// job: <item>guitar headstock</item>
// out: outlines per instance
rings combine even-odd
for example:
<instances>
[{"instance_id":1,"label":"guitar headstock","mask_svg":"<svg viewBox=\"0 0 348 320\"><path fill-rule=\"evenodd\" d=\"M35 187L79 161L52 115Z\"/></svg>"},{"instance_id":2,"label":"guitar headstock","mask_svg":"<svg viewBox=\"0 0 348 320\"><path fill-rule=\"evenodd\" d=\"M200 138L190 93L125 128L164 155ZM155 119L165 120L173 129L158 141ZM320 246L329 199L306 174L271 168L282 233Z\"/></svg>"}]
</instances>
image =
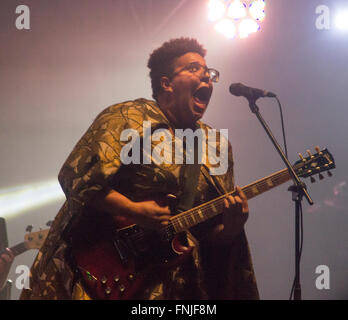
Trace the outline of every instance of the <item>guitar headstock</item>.
<instances>
[{"instance_id":1,"label":"guitar headstock","mask_svg":"<svg viewBox=\"0 0 348 320\"><path fill-rule=\"evenodd\" d=\"M46 239L47 235L48 235L49 229L45 229L35 232L29 232L29 233L25 235L24 240L25 247L28 249L40 249L42 245Z\"/></svg>"},{"instance_id":2,"label":"guitar headstock","mask_svg":"<svg viewBox=\"0 0 348 320\"><path fill-rule=\"evenodd\" d=\"M299 177L311 177L311 182L315 182L315 180L312 176L319 173L319 179L321 180L325 177L320 173L327 171L329 176L333 175L329 170L336 168L334 159L331 153L326 149L322 150L321 151L319 147L315 147L316 153L312 154L308 149L307 151L308 155L305 159L300 153L299 155L301 159L297 161L294 165L294 167Z\"/></svg>"}]
</instances>

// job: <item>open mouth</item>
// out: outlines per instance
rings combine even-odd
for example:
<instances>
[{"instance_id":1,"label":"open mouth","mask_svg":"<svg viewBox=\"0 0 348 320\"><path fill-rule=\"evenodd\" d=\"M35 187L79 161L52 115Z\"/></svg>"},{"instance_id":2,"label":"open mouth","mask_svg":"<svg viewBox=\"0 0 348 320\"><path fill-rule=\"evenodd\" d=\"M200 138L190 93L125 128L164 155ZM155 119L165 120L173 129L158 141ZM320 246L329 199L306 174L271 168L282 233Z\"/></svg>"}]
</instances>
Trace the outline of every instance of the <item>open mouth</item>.
<instances>
[{"instance_id":1,"label":"open mouth","mask_svg":"<svg viewBox=\"0 0 348 320\"><path fill-rule=\"evenodd\" d=\"M211 89L210 91L209 87L202 87L195 91L195 92L193 95L195 101L201 109L206 107L208 104L210 99L211 93Z\"/></svg>"}]
</instances>

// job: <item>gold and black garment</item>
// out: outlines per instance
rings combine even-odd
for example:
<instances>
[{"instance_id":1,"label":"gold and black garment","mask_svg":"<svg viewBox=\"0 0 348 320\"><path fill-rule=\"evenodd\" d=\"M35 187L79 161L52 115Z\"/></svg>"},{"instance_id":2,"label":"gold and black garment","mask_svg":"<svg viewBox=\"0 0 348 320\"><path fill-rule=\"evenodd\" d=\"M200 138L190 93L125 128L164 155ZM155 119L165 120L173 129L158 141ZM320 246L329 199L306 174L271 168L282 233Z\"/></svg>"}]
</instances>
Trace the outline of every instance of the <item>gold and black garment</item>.
<instances>
[{"instance_id":1,"label":"gold and black garment","mask_svg":"<svg viewBox=\"0 0 348 320\"><path fill-rule=\"evenodd\" d=\"M174 133L175 129L154 101L138 99L113 105L102 111L76 145L61 169L58 178L66 197L65 202L55 218L46 241L40 250L31 268L30 289L24 289L20 299L85 299L89 298L81 285L70 256L70 240L90 226L83 221L95 221L102 220L106 213L96 210L92 203L94 198L114 189L134 201L139 201L163 194L172 194L180 196L183 185L183 164L152 162L146 165L142 154L141 164L124 164L121 160L122 148L128 143L127 139L120 138L125 129L134 129L138 133L140 138L144 137L144 121L151 121L151 128L165 128ZM218 245L201 240L201 235L218 222L219 216L210 221L204 222L195 233L187 232L188 241L195 246L192 258L184 264L169 270L160 275L156 274L141 295L141 299L258 299L258 293L248 245L244 231L229 244ZM210 176L209 169L214 166L208 162L202 165L195 199L195 206L208 201L234 188L232 149L228 141L228 165L227 172L221 175ZM210 129L205 123L197 122L201 129L206 131ZM151 141L152 150L160 141ZM219 133L216 140L217 144L220 140Z\"/></svg>"}]
</instances>

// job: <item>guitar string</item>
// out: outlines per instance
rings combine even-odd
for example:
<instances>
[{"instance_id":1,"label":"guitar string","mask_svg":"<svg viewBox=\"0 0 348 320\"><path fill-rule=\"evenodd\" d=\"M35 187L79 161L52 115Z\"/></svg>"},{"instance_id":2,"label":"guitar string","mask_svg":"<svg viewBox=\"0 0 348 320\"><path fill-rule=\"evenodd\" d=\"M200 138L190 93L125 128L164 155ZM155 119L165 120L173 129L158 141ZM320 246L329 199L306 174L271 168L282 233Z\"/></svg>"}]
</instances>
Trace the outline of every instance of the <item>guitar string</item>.
<instances>
[{"instance_id":1,"label":"guitar string","mask_svg":"<svg viewBox=\"0 0 348 320\"><path fill-rule=\"evenodd\" d=\"M175 232L180 223L179 220L182 222L183 219L187 219L192 225L188 219L192 219L192 217L197 220L198 216L200 217L199 210L201 210L201 213L208 217L201 220L198 223L202 222L208 219L209 215L206 213L212 212L211 204L214 204L215 208L220 211L213 214L213 217L221 212L221 204L223 207L223 202L226 197L227 196L232 194L236 191L233 191L212 200L208 203L191 209L187 211L182 215L173 217L168 225L162 228L161 231L168 233L172 231L173 227ZM275 186L270 186L268 180L271 179L277 186L287 181L290 177L287 169L283 169L283 170L258 182L248 185L244 191L246 195L250 193L249 199L256 194L250 194L252 188L257 187L263 189L258 194L269 190ZM143 237L144 232L139 232L138 235L134 235L133 237L136 241ZM297 170L303 166L303 163L300 163L296 165L295 164L294 169ZM183 231L191 226L182 228L182 232ZM194 225L197 224L194 220Z\"/></svg>"},{"instance_id":2,"label":"guitar string","mask_svg":"<svg viewBox=\"0 0 348 320\"><path fill-rule=\"evenodd\" d=\"M180 227L180 222L175 220L181 220L187 218L191 214L195 215L199 215L198 211L200 210L204 213L211 211L211 205L220 206L224 204L222 203L227 196L232 194L236 191L232 191L213 200L207 204L202 205L198 208L193 208L187 211L181 216L174 216L171 221L174 228L179 225ZM252 188L254 187L258 187L266 190L262 190L260 193L267 191L268 190L266 189L270 189L274 186L269 186L268 182L264 181L261 181L248 186L246 190L242 190L246 193L250 194ZM280 173L275 176L271 177L272 181L276 183L282 182L284 178L288 178L288 171L285 171Z\"/></svg>"},{"instance_id":3,"label":"guitar string","mask_svg":"<svg viewBox=\"0 0 348 320\"><path fill-rule=\"evenodd\" d=\"M203 222L209 218L208 213L212 211L211 204L213 204L217 210L221 210L221 204L223 207L223 202L226 196L233 194L235 190L210 201L209 203L199 206L199 210L197 207L191 209L187 211L181 216L176 216L172 218L170 223L166 226L161 229L161 231L168 233L172 231L173 227L175 232L177 227L180 225L178 220L183 219L183 217L191 218L190 215L197 219L197 215L200 216L198 212L200 209L202 214L208 216L208 217L197 223ZM246 195L250 193L252 188L259 187L263 189L258 194L269 190L274 187L269 185L267 180L271 179L273 183L274 182L279 185L287 181L290 177L287 169L283 169L283 170L277 173L273 176L269 176L261 181L251 184L243 190ZM143 238L145 232L141 230L138 234L131 236L136 241ZM304 166L304 163L300 163L292 167L296 170ZM255 194L253 193L248 197L247 195L248 200ZM214 216L222 212L216 212L213 216ZM182 230L183 232L187 227Z\"/></svg>"},{"instance_id":4,"label":"guitar string","mask_svg":"<svg viewBox=\"0 0 348 320\"><path fill-rule=\"evenodd\" d=\"M219 212L223 208L224 204L223 202L227 195L234 194L235 190L212 200L208 204L204 204L199 207L199 209L193 208L187 211L181 216L176 216L172 218L171 223L160 230L167 233L171 232L171 228L184 230L188 228L186 227L182 228L180 225L179 218L182 222L183 217L188 218L192 214L197 220L197 215L199 215L198 210L201 210L202 214L208 217L202 220L201 223L209 218L209 217L208 213L212 212L211 205L212 203L216 208ZM267 188L273 188L269 186L265 180L249 185L244 192L246 193L250 193L250 189L254 187L261 187L263 190L265 186L267 187L265 191L267 191ZM288 178L288 172L289 171L285 170L270 178L276 183L283 182L284 178ZM144 237L144 231L132 236L132 238L136 241ZM213 216L214 216L220 213L216 212Z\"/></svg>"},{"instance_id":5,"label":"guitar string","mask_svg":"<svg viewBox=\"0 0 348 320\"><path fill-rule=\"evenodd\" d=\"M227 196L233 194L235 190L212 200L207 204L201 205L198 210L197 207L191 209L187 211L181 216L174 216L169 224L160 230L167 233L171 231L172 226L176 231L177 227L183 230L187 229L187 227L182 228L178 220L187 219L193 219L189 216L192 215L197 220L199 215L198 211L201 210L202 214L209 217L208 218L204 218L201 222L205 221L210 217L207 213L212 212L211 206L213 203L217 210L218 211L224 208L224 203L223 203ZM269 185L266 181L267 179L255 183L248 186L244 192L250 194L252 187L258 187L267 190L263 190L260 192L264 192L273 187ZM277 184L281 183L284 179L289 177L288 171L285 168L285 171L280 172L274 176L267 177ZM132 239L136 241L144 237L144 232L139 232L133 236L132 234ZM221 212L216 212L212 215L215 216Z\"/></svg>"}]
</instances>

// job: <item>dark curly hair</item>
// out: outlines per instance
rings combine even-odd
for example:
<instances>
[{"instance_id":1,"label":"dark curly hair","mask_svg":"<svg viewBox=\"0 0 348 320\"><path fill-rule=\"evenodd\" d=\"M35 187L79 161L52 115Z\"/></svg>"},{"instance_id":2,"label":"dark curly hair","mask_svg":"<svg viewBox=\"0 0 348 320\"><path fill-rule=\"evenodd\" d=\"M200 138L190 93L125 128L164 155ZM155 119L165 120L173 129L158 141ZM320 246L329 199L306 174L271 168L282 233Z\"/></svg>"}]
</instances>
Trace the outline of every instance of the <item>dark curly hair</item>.
<instances>
[{"instance_id":1,"label":"dark curly hair","mask_svg":"<svg viewBox=\"0 0 348 320\"><path fill-rule=\"evenodd\" d=\"M194 52L199 54L203 57L205 57L206 51L201 44L199 44L197 40L192 38L188 38L180 37L182 38L172 39L166 42L160 47L152 52L149 58L147 67L150 69L150 75L153 94L153 98L157 100L158 95L161 90L160 78L163 76L168 76L170 77L173 72L173 63L175 59L189 52Z\"/></svg>"}]
</instances>

